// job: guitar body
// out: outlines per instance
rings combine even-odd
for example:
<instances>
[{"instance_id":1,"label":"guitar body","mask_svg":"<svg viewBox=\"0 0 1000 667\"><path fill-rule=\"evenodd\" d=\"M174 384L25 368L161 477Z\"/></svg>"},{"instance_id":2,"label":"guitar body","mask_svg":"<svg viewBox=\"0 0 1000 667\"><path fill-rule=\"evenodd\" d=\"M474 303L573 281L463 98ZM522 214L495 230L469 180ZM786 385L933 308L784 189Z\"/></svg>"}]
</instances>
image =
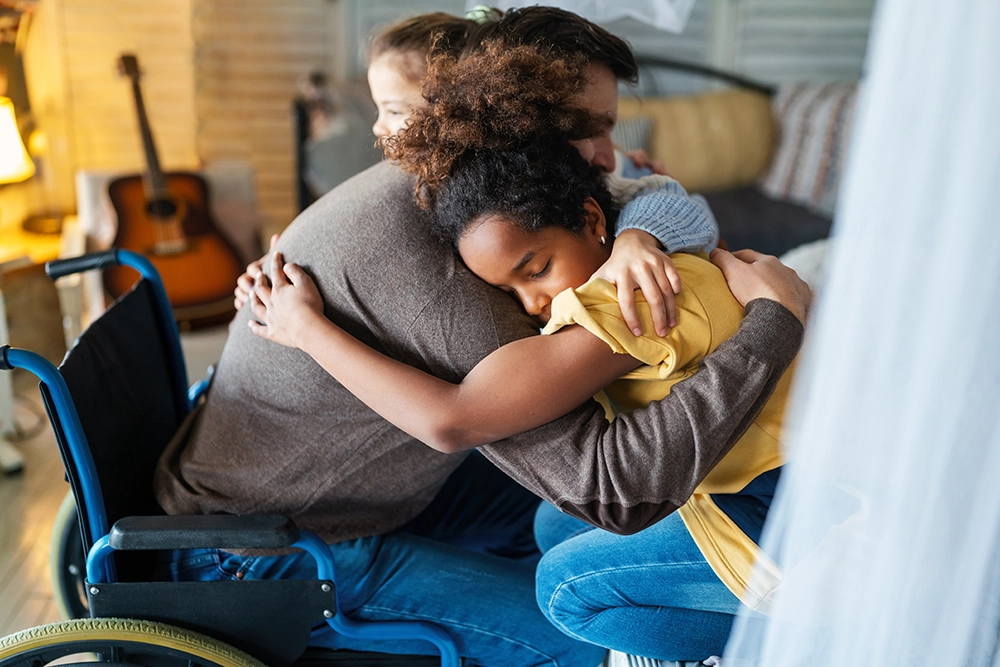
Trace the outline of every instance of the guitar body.
<instances>
[{"instance_id":1,"label":"guitar body","mask_svg":"<svg viewBox=\"0 0 1000 667\"><path fill-rule=\"evenodd\" d=\"M147 256L160 273L177 320L182 329L193 329L229 321L235 313L233 306L233 290L244 266L230 242L220 233L209 212L209 197L207 183L197 174L182 172L163 173L167 190L155 200L150 200L142 176L128 176L116 179L109 184L109 195L118 218L118 229L114 245ZM124 266L104 272L105 287L116 298L128 291L137 279L135 271Z\"/></svg>"}]
</instances>

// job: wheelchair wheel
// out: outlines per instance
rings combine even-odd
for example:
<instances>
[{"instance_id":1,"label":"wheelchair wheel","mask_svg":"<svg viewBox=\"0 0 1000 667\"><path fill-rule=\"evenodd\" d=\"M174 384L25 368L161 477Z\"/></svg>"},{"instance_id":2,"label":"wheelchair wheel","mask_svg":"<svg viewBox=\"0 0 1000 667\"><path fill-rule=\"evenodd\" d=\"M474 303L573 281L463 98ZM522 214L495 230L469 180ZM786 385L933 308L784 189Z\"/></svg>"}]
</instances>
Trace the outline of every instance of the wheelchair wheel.
<instances>
[{"instance_id":1,"label":"wheelchair wheel","mask_svg":"<svg viewBox=\"0 0 1000 667\"><path fill-rule=\"evenodd\" d=\"M106 618L88 619L71 620L32 628L0 639L0 667L41 667L66 656L74 656L73 665L91 663L96 667L103 663L148 667L265 667L264 663L235 648L216 639L177 627L150 621Z\"/></svg>"},{"instance_id":2,"label":"wheelchair wheel","mask_svg":"<svg viewBox=\"0 0 1000 667\"><path fill-rule=\"evenodd\" d=\"M69 491L63 500L57 513L51 537L49 557L51 580L55 602L62 618L66 620L89 617L89 607L84 587L86 567L86 556L83 549L77 511L73 495Z\"/></svg>"}]
</instances>

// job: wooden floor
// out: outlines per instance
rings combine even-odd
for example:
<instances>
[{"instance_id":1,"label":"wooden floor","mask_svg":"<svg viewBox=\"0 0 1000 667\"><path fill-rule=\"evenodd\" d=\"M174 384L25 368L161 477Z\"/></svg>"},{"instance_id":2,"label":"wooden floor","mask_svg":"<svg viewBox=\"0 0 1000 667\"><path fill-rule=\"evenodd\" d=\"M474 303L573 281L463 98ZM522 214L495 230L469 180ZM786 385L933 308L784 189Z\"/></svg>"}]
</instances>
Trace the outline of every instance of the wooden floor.
<instances>
[{"instance_id":1,"label":"wooden floor","mask_svg":"<svg viewBox=\"0 0 1000 667\"><path fill-rule=\"evenodd\" d=\"M68 489L54 437L42 410L36 386L27 374L15 377L15 392L19 397L16 402L15 417L20 425L36 435L15 445L25 456L26 462L23 471L10 475L0 474L0 637L33 626L60 620L53 598L49 574L49 543L55 514Z\"/></svg>"}]
</instances>

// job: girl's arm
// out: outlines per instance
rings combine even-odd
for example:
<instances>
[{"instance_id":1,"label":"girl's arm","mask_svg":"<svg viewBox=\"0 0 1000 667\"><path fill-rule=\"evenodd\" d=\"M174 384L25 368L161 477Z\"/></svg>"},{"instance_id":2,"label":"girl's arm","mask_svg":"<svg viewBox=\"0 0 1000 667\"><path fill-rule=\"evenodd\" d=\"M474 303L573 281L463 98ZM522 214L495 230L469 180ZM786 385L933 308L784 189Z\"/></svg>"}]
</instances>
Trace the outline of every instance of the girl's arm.
<instances>
[{"instance_id":1,"label":"girl's arm","mask_svg":"<svg viewBox=\"0 0 1000 667\"><path fill-rule=\"evenodd\" d=\"M250 321L250 328L255 334L281 344L302 349L354 395L394 425L433 448L448 453L484 445L545 424L573 410L617 378L641 364L628 355L615 355L608 345L579 326L572 326L552 336L534 336L505 345L481 361L459 384L447 382L381 354L343 331L324 316L322 300L313 280L296 264L283 265L281 254L274 253L272 287L256 286L250 304L258 322Z\"/></svg>"}]
</instances>

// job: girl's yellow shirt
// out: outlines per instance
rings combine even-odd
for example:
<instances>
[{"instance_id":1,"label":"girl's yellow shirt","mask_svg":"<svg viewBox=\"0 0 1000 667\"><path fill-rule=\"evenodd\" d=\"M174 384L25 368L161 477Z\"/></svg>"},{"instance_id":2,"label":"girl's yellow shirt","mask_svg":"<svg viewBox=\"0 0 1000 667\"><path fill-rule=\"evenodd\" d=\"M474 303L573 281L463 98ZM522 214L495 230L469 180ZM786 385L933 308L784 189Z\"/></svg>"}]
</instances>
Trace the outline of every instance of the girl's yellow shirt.
<instances>
[{"instance_id":1,"label":"girl's yellow shirt","mask_svg":"<svg viewBox=\"0 0 1000 667\"><path fill-rule=\"evenodd\" d=\"M668 395L672 386L697 372L700 360L737 331L745 310L732 294L720 270L702 254L671 254L684 286L676 297L678 324L662 339L655 332L649 308L640 292L636 294L636 305L642 320L644 335L636 337L625 323L618 304L616 286L597 278L578 288L562 292L552 301L550 321L542 332L549 335L568 325L580 325L604 341L617 353L631 355L644 364L611 384L603 391L613 414L629 411ZM679 511L692 536L722 581L752 608L765 611L768 597L778 582L778 570L772 563L763 563L762 572L751 583L750 571L756 559L766 559L756 546L712 501L709 494L737 493L758 476L784 464L781 442L784 413L795 364L780 380L768 402L746 432L696 489L694 495Z\"/></svg>"}]
</instances>

